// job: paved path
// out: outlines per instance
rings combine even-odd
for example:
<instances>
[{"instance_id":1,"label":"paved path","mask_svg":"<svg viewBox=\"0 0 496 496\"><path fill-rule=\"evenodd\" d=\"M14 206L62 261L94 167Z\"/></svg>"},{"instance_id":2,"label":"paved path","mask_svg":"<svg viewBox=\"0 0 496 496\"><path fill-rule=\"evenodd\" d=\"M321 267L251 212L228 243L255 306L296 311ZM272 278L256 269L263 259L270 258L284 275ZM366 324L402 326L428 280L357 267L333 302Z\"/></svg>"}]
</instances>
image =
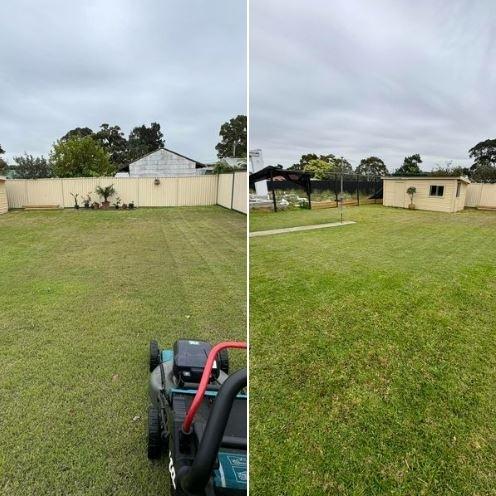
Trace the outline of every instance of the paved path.
<instances>
[{"instance_id":1,"label":"paved path","mask_svg":"<svg viewBox=\"0 0 496 496\"><path fill-rule=\"evenodd\" d=\"M250 232L249 237L256 237L293 232L327 228L344 226L356 223L352 221L344 221L342 222L336 222L332 223L320 224L301 226L279 229L267 230L260 231Z\"/></svg>"}]
</instances>

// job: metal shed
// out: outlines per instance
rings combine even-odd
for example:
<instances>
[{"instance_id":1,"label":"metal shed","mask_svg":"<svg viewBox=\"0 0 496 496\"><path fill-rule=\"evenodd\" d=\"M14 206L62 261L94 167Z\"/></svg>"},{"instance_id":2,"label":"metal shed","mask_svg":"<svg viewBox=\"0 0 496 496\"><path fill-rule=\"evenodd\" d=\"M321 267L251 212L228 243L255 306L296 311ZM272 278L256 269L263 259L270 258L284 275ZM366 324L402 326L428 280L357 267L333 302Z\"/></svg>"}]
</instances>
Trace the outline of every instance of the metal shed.
<instances>
[{"instance_id":1,"label":"metal shed","mask_svg":"<svg viewBox=\"0 0 496 496\"><path fill-rule=\"evenodd\" d=\"M383 178L383 205L393 207L408 208L411 202L411 198L407 191L411 186L416 189L413 200L416 209L423 210L450 212L456 212L464 209L467 187L470 182L466 177L430 177L432 176L402 177L389 176Z\"/></svg>"}]
</instances>

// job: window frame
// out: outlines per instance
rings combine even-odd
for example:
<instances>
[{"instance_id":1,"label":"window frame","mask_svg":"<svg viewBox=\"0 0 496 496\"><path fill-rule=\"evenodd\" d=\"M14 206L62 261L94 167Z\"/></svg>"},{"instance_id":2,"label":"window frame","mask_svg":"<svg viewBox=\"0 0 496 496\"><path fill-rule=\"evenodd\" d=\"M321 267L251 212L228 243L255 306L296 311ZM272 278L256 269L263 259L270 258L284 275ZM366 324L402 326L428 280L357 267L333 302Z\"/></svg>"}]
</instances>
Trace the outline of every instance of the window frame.
<instances>
[{"instance_id":1,"label":"window frame","mask_svg":"<svg viewBox=\"0 0 496 496\"><path fill-rule=\"evenodd\" d=\"M431 184L429 186L429 197L434 198L442 198L444 197L445 185ZM439 192L441 187L442 189L442 194L437 194L438 190ZM435 188L435 190L436 194L433 194L433 188Z\"/></svg>"}]
</instances>

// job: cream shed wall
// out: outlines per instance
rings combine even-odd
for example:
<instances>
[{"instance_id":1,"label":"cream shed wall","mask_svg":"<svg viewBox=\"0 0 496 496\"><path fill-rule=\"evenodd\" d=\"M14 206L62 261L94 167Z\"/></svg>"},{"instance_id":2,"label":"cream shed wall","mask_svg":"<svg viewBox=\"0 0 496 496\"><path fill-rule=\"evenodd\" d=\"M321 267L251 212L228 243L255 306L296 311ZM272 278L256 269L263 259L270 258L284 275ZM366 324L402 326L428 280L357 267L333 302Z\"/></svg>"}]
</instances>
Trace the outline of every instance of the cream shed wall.
<instances>
[{"instance_id":1,"label":"cream shed wall","mask_svg":"<svg viewBox=\"0 0 496 496\"><path fill-rule=\"evenodd\" d=\"M8 206L6 190L6 180L4 177L0 177L0 214L6 213L8 210Z\"/></svg>"},{"instance_id":2,"label":"cream shed wall","mask_svg":"<svg viewBox=\"0 0 496 496\"><path fill-rule=\"evenodd\" d=\"M448 212L462 211L465 205L465 200L467 188L467 180L462 178L415 178L389 177L383 179L383 205L393 207L408 208L410 201L410 197L406 192L409 187L416 187L416 192L414 198L415 209ZM444 193L442 197L434 197L430 196L430 189L431 185L444 186ZM460 192L458 197L456 196L457 186L460 182Z\"/></svg>"}]
</instances>

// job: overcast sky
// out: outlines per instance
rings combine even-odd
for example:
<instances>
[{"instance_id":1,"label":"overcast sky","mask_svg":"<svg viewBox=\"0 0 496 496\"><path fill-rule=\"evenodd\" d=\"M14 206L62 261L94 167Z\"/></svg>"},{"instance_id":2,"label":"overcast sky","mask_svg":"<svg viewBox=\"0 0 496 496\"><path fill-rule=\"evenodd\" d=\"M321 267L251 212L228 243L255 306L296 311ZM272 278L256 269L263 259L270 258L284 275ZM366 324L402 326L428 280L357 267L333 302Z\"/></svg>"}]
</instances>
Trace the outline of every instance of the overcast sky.
<instances>
[{"instance_id":1,"label":"overcast sky","mask_svg":"<svg viewBox=\"0 0 496 496\"><path fill-rule=\"evenodd\" d=\"M282 163L286 166L298 161L301 154L310 152L342 155L356 166L362 158L372 155L380 156L391 170L400 166L405 155L421 153L426 171L449 160L461 165L471 164L466 151L482 139L496 138L496 2L492 0L474 2L467 0L332 0L252 0L250 11L250 148L262 148L266 164Z\"/></svg>"},{"instance_id":2,"label":"overcast sky","mask_svg":"<svg viewBox=\"0 0 496 496\"><path fill-rule=\"evenodd\" d=\"M88 126L95 130L101 123L118 124L128 134L132 127L154 121L161 123L167 147L200 161L215 160L219 128L223 122L239 114L246 114L246 0L80 0L76 2L64 0L0 0L0 143L7 152L7 160L20 153L47 154L53 142L72 128Z\"/></svg>"}]
</instances>

